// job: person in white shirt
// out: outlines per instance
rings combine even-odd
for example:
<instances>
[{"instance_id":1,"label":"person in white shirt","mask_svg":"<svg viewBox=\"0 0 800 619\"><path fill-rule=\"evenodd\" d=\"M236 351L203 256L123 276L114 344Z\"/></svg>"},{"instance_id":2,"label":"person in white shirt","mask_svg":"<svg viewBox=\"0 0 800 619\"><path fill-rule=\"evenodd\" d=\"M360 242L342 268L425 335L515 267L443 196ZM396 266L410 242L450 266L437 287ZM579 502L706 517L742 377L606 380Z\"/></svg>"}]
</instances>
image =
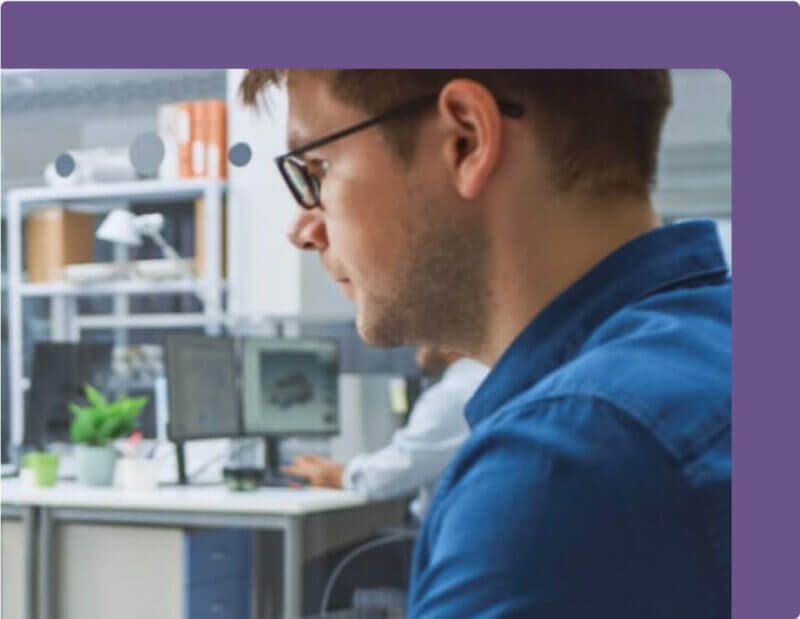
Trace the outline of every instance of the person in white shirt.
<instances>
[{"instance_id":1,"label":"person in white shirt","mask_svg":"<svg viewBox=\"0 0 800 619\"><path fill-rule=\"evenodd\" d=\"M442 377L423 393L413 407L406 425L395 432L390 443L374 453L356 455L347 465L309 454L298 456L290 465L283 467L283 472L307 478L310 485L361 490L374 499L402 497L417 491L417 496L410 509L418 521L423 519L439 476L469 433L469 428L464 417L464 407L488 373L489 368L473 360L440 348L422 346L417 349L416 359L424 375Z\"/></svg>"}]
</instances>

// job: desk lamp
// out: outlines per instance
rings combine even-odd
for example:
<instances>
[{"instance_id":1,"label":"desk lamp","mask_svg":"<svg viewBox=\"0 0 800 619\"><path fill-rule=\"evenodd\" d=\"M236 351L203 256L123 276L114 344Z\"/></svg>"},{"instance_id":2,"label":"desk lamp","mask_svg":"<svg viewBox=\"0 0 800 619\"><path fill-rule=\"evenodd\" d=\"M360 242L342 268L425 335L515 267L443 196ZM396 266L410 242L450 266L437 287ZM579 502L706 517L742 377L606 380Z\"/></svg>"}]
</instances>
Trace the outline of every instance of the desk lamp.
<instances>
[{"instance_id":1,"label":"desk lamp","mask_svg":"<svg viewBox=\"0 0 800 619\"><path fill-rule=\"evenodd\" d=\"M188 278L192 278L192 273L178 254L165 240L161 234L164 223L163 215L155 213L136 216L128 211L121 209L114 209L107 215L95 234L98 239L130 246L141 246L143 236L150 237L162 251L166 257L174 262L182 274Z\"/></svg>"}]
</instances>

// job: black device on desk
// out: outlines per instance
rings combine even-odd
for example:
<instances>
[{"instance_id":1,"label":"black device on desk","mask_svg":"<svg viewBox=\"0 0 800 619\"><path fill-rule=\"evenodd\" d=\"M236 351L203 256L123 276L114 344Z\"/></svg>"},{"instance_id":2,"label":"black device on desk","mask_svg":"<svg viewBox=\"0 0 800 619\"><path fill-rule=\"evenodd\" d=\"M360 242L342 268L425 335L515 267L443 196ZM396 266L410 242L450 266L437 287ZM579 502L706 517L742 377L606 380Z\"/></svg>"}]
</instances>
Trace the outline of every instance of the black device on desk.
<instances>
[{"instance_id":1,"label":"black device on desk","mask_svg":"<svg viewBox=\"0 0 800 619\"><path fill-rule=\"evenodd\" d=\"M244 340L241 382L235 340L231 338L171 334L166 337L165 344L169 405L168 437L177 444L179 483L187 483L183 442L196 439L263 437L265 441L266 468L263 484L270 485L306 484L306 479L280 473L278 442L282 438L301 435L336 435L339 431L338 398L338 347L335 339L310 339L256 338Z\"/></svg>"},{"instance_id":2,"label":"black device on desk","mask_svg":"<svg viewBox=\"0 0 800 619\"><path fill-rule=\"evenodd\" d=\"M69 429L72 417L67 407L70 402L83 400L85 384L90 384L104 391L110 372L112 347L111 343L86 343L40 342L34 346L29 404L25 416L23 445L45 448L49 442L70 442Z\"/></svg>"}]
</instances>

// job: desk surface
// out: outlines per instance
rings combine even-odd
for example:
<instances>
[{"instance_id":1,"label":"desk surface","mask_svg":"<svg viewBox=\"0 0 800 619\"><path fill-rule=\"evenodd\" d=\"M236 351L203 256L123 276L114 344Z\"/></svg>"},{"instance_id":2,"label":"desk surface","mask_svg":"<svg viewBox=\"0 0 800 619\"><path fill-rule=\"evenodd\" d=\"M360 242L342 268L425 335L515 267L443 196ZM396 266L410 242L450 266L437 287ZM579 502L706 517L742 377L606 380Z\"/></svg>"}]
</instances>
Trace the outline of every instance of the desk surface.
<instances>
[{"instance_id":1,"label":"desk surface","mask_svg":"<svg viewBox=\"0 0 800 619\"><path fill-rule=\"evenodd\" d=\"M96 488L82 486L72 482L60 482L54 488L33 488L23 485L17 477L0 481L0 496L4 505L36 505L40 506L99 509L124 509L254 514L299 515L358 506L367 503L366 496L357 492L315 488L263 488L250 492L231 492L222 485L207 486L163 487L148 492L134 492L113 488Z\"/></svg>"}]
</instances>

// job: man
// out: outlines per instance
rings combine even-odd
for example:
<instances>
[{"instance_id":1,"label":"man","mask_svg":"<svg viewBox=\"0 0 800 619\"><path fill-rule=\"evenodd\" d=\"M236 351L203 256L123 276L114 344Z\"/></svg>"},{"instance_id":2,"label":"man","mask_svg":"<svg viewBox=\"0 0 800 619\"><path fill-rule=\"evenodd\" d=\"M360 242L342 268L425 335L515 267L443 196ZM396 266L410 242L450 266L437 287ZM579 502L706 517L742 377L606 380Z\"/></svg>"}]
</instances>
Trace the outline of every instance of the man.
<instances>
[{"instance_id":1,"label":"man","mask_svg":"<svg viewBox=\"0 0 800 619\"><path fill-rule=\"evenodd\" d=\"M472 432L442 477L415 551L408 607L409 617L580 617L716 619L730 616L731 286L714 225L704 220L662 227L649 198L663 120L672 100L669 73L661 70L373 71L252 70L242 83L245 100L254 101L262 85L280 80L288 87L290 153L277 161L300 207L289 239L300 248L318 252L325 268L356 302L359 333L371 344L390 346L408 342L447 346L494 367L465 410Z\"/></svg>"},{"instance_id":2,"label":"man","mask_svg":"<svg viewBox=\"0 0 800 619\"><path fill-rule=\"evenodd\" d=\"M400 497L417 490L418 494L410 509L417 520L422 520L429 504L433 489L442 471L468 435L469 429L464 416L464 407L489 371L485 366L458 354L434 347L421 346L417 348L416 361L425 376L441 379L422 394L411 412L406 426L395 432L389 445L371 454L361 454L352 459L347 466L315 455L303 455L284 468L284 472L307 478L312 485L361 490L373 499Z\"/></svg>"}]
</instances>

